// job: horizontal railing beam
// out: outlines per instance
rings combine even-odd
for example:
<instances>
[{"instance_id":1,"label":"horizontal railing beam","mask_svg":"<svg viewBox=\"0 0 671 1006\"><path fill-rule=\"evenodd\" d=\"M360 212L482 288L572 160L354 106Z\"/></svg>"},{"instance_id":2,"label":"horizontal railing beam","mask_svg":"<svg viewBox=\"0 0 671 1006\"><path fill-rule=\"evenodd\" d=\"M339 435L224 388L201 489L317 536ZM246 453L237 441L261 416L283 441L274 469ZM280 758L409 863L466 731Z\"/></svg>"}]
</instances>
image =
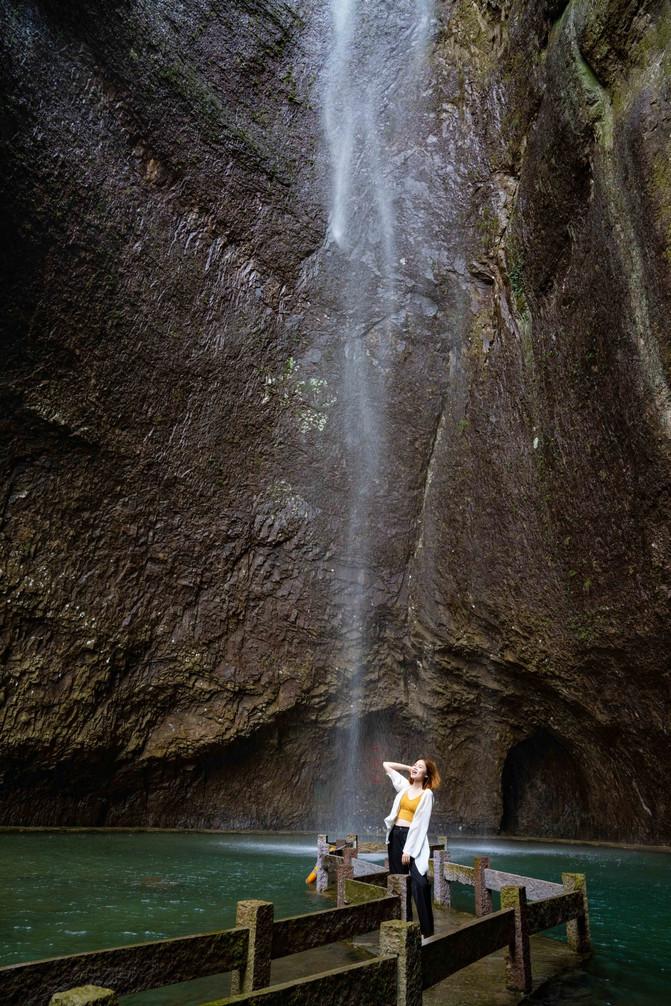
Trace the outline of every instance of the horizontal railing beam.
<instances>
[{"instance_id":1,"label":"horizontal railing beam","mask_svg":"<svg viewBox=\"0 0 671 1006\"><path fill-rule=\"evenodd\" d=\"M537 933L570 921L584 914L584 903L582 891L575 891L540 901L534 902L528 905L527 914L528 925L530 934Z\"/></svg>"},{"instance_id":2,"label":"horizontal railing beam","mask_svg":"<svg viewBox=\"0 0 671 1006\"><path fill-rule=\"evenodd\" d=\"M376 876L386 876L389 871L384 867L359 858L354 858L351 864L353 867L355 879L363 879L368 877L372 878Z\"/></svg>"},{"instance_id":3,"label":"horizontal railing beam","mask_svg":"<svg viewBox=\"0 0 671 1006\"><path fill-rule=\"evenodd\" d=\"M422 946L422 964L423 988L427 989L465 967L506 946L514 939L515 927L515 910L507 909L489 915L465 925L442 937L432 939Z\"/></svg>"},{"instance_id":4,"label":"horizontal railing beam","mask_svg":"<svg viewBox=\"0 0 671 1006\"><path fill-rule=\"evenodd\" d=\"M445 864L444 871L445 880L452 882L456 882L471 886L474 886L475 880L475 868L455 863L449 862Z\"/></svg>"},{"instance_id":5,"label":"horizontal railing beam","mask_svg":"<svg viewBox=\"0 0 671 1006\"><path fill-rule=\"evenodd\" d=\"M346 939L369 932L377 928L381 922L400 918L400 901L399 897L386 895L375 900L365 903L326 910L278 920L274 923L271 956L275 959Z\"/></svg>"},{"instance_id":6,"label":"horizontal railing beam","mask_svg":"<svg viewBox=\"0 0 671 1006\"><path fill-rule=\"evenodd\" d=\"M526 888L527 898L530 902L562 894L564 889L562 884L555 883L487 868L484 872L486 887L492 891L500 891L503 887L514 886Z\"/></svg>"},{"instance_id":7,"label":"horizontal railing beam","mask_svg":"<svg viewBox=\"0 0 671 1006\"><path fill-rule=\"evenodd\" d=\"M366 873L362 874L358 874L355 870L353 879L359 882L372 886L378 887L386 890L387 883L387 879L390 874L391 873L387 870L371 874Z\"/></svg>"},{"instance_id":8,"label":"horizontal railing beam","mask_svg":"<svg viewBox=\"0 0 671 1006\"><path fill-rule=\"evenodd\" d=\"M205 1004L205 1006L264 1006L285 1006L289 1003L305 1006L322 1006L326 1003L336 1003L340 1006L397 1006L397 959L389 955L353 964L334 970L276 985L250 993L221 999Z\"/></svg>"},{"instance_id":9,"label":"horizontal railing beam","mask_svg":"<svg viewBox=\"0 0 671 1006\"><path fill-rule=\"evenodd\" d=\"M351 879L345 879L345 896L346 904L353 905L378 901L382 897L381 888L378 884ZM385 874L384 889L386 895L386 876Z\"/></svg>"},{"instance_id":10,"label":"horizontal railing beam","mask_svg":"<svg viewBox=\"0 0 671 1006\"><path fill-rule=\"evenodd\" d=\"M247 953L248 933L247 929L235 928L218 932L143 943L13 965L0 969L0 1002L5 1006L23 1006L27 1003L47 1002L52 993L90 984L113 988L120 996L232 970L241 966Z\"/></svg>"}]
</instances>

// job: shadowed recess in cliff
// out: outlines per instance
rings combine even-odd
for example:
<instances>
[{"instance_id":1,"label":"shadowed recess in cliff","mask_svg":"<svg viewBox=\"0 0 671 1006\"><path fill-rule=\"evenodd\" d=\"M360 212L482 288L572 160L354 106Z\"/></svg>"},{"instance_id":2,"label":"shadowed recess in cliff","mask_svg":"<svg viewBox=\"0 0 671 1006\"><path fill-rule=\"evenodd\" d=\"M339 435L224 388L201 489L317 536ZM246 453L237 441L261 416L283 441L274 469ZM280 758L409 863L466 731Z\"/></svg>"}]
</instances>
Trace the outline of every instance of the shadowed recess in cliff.
<instances>
[{"instance_id":1,"label":"shadowed recess in cliff","mask_svg":"<svg viewBox=\"0 0 671 1006\"><path fill-rule=\"evenodd\" d=\"M561 835L566 838L575 838L588 832L590 820L586 783L581 767L565 745L548 730L541 728L510 749L502 773L503 812L500 831L504 833L526 835Z\"/></svg>"}]
</instances>

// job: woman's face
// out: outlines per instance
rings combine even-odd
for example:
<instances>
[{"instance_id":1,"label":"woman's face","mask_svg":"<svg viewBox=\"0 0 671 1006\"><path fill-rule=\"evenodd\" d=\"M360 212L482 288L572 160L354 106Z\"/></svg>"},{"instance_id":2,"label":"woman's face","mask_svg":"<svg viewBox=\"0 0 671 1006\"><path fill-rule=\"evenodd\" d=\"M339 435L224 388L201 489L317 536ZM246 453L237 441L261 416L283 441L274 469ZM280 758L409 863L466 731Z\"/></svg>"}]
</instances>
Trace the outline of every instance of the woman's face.
<instances>
[{"instance_id":1,"label":"woman's face","mask_svg":"<svg viewBox=\"0 0 671 1006\"><path fill-rule=\"evenodd\" d=\"M418 759L410 769L410 776L413 781L422 782L427 773L427 769L425 761L422 759Z\"/></svg>"}]
</instances>

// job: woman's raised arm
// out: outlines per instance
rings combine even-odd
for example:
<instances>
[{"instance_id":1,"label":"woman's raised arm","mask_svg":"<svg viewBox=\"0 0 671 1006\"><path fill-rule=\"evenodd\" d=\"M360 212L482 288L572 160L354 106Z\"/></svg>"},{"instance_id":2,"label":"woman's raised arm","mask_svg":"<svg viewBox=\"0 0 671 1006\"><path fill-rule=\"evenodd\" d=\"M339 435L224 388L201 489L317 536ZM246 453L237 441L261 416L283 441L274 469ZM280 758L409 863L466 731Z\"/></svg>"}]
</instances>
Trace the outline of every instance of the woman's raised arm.
<instances>
[{"instance_id":1,"label":"woman's raised arm","mask_svg":"<svg viewBox=\"0 0 671 1006\"><path fill-rule=\"evenodd\" d=\"M391 762L387 761L383 761L383 768L386 773L390 770L401 772L405 771L409 772L412 766L399 763Z\"/></svg>"}]
</instances>

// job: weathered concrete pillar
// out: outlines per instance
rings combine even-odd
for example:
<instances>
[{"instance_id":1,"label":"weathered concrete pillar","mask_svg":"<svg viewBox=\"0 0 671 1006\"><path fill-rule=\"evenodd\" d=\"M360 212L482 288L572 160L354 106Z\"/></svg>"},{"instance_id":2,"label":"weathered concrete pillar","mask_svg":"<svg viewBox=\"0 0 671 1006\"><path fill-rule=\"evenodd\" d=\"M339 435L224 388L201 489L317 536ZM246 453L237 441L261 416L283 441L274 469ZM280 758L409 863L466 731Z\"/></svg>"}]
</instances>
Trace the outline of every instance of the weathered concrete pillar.
<instances>
[{"instance_id":1,"label":"weathered concrete pillar","mask_svg":"<svg viewBox=\"0 0 671 1006\"><path fill-rule=\"evenodd\" d=\"M234 995L263 988L270 984L271 957L274 908L272 903L259 900L238 901L236 912L236 926L247 928L249 932L249 937L246 963L242 969L233 971L231 978L231 994Z\"/></svg>"},{"instance_id":2,"label":"weathered concrete pillar","mask_svg":"<svg viewBox=\"0 0 671 1006\"><path fill-rule=\"evenodd\" d=\"M485 870L489 868L489 857L474 857L474 884L475 906L475 916L480 917L491 913L493 909L493 905L491 892L487 889L485 879Z\"/></svg>"},{"instance_id":3,"label":"weathered concrete pillar","mask_svg":"<svg viewBox=\"0 0 671 1006\"><path fill-rule=\"evenodd\" d=\"M358 846L359 844L358 835L353 833L348 833L345 837L346 842L348 842L353 850L353 854L355 857L358 856Z\"/></svg>"},{"instance_id":4,"label":"weathered concrete pillar","mask_svg":"<svg viewBox=\"0 0 671 1006\"><path fill-rule=\"evenodd\" d=\"M92 985L87 985L56 993L52 996L49 1002L49 1006L118 1006L118 998L115 992L109 989Z\"/></svg>"},{"instance_id":5,"label":"weathered concrete pillar","mask_svg":"<svg viewBox=\"0 0 671 1006\"><path fill-rule=\"evenodd\" d=\"M337 880L336 878L337 888L337 907L343 907L346 905L345 888L345 883L347 879L353 879L354 874L354 870L351 864L351 855L347 860L343 854L343 862L338 864L336 870ZM351 853L352 850L346 850L343 851Z\"/></svg>"},{"instance_id":6,"label":"weathered concrete pillar","mask_svg":"<svg viewBox=\"0 0 671 1006\"><path fill-rule=\"evenodd\" d=\"M592 951L589 921L589 915L586 880L585 874L562 873L562 882L566 891L581 891L583 895L584 915L580 916L575 920L567 923L566 927L568 944L573 950L582 955L589 955Z\"/></svg>"},{"instance_id":7,"label":"weathered concrete pillar","mask_svg":"<svg viewBox=\"0 0 671 1006\"><path fill-rule=\"evenodd\" d=\"M404 875L390 874L387 878L387 889L390 894L396 895L400 898L401 904L401 909L400 916L401 920L411 921L412 917L411 894L411 883L409 875Z\"/></svg>"},{"instance_id":8,"label":"weathered concrete pillar","mask_svg":"<svg viewBox=\"0 0 671 1006\"><path fill-rule=\"evenodd\" d=\"M421 934L418 924L396 920L381 923L379 945L381 955L397 955L397 1006L422 1006Z\"/></svg>"},{"instance_id":9,"label":"weathered concrete pillar","mask_svg":"<svg viewBox=\"0 0 671 1006\"><path fill-rule=\"evenodd\" d=\"M433 901L436 906L450 906L451 902L451 895L450 886L444 875L444 870L448 854L446 850L443 849L439 850L435 850L433 854L433 869L434 873L433 894Z\"/></svg>"},{"instance_id":10,"label":"weathered concrete pillar","mask_svg":"<svg viewBox=\"0 0 671 1006\"><path fill-rule=\"evenodd\" d=\"M317 840L317 869L316 888L317 892L322 893L328 889L329 877L328 870L326 867L324 857L328 854L329 844L327 834L319 834Z\"/></svg>"},{"instance_id":11,"label":"weathered concrete pillar","mask_svg":"<svg viewBox=\"0 0 671 1006\"><path fill-rule=\"evenodd\" d=\"M507 987L520 991L529 992L532 986L532 978L527 911L526 888L522 887L511 886L501 888L501 909L513 908L515 912L515 929L514 938L509 946L506 962Z\"/></svg>"}]
</instances>

